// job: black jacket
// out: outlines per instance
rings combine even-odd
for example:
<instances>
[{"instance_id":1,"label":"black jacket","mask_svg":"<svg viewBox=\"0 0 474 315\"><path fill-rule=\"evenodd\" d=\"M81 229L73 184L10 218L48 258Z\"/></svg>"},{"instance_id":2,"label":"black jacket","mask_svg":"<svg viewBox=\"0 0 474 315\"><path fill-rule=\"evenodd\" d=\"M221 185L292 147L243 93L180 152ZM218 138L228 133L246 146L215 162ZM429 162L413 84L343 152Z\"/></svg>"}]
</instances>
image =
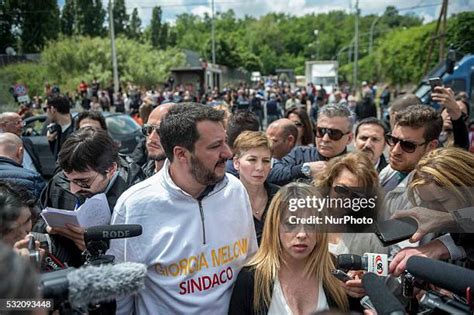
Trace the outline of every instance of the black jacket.
<instances>
[{"instance_id":1,"label":"black jacket","mask_svg":"<svg viewBox=\"0 0 474 315\"><path fill-rule=\"evenodd\" d=\"M52 153L55 159L56 160L57 160L59 152L63 144L69 135L75 131L75 120L74 120L71 115L71 125L63 132L60 127L57 123L56 131L58 132L57 138L54 140L49 142L49 146Z\"/></svg>"},{"instance_id":2,"label":"black jacket","mask_svg":"<svg viewBox=\"0 0 474 315\"><path fill-rule=\"evenodd\" d=\"M263 315L268 313L268 308L264 306L257 310L253 309L254 285L255 270L245 266L239 273L233 290L229 307L228 315ZM328 304L331 309L337 309L337 304L331 295L329 295L329 291L324 288ZM358 303L358 299L349 298L349 306L351 310L360 310L360 306Z\"/></svg>"},{"instance_id":3,"label":"black jacket","mask_svg":"<svg viewBox=\"0 0 474 315\"><path fill-rule=\"evenodd\" d=\"M283 186L298 179L309 179L302 173L301 168L304 162L326 161L330 159L320 155L316 147L302 146L297 146L292 149L290 153L274 164L268 177L267 182L281 186ZM339 155L345 154L347 150L345 150Z\"/></svg>"},{"instance_id":4,"label":"black jacket","mask_svg":"<svg viewBox=\"0 0 474 315\"><path fill-rule=\"evenodd\" d=\"M42 167L40 162L39 155L32 141L27 137L21 137L23 144L24 150L28 153L31 158L34 165L38 173L42 174Z\"/></svg>"},{"instance_id":5,"label":"black jacket","mask_svg":"<svg viewBox=\"0 0 474 315\"><path fill-rule=\"evenodd\" d=\"M41 193L45 186L45 182L40 174L28 169L22 168L24 167L13 160L6 157L0 157L0 179L17 185L26 189L33 195L37 198L39 198Z\"/></svg>"},{"instance_id":6,"label":"black jacket","mask_svg":"<svg viewBox=\"0 0 474 315\"><path fill-rule=\"evenodd\" d=\"M382 169L384 169L388 164L384 155L382 154L380 157L378 166L377 167L377 173L380 173Z\"/></svg>"},{"instance_id":7,"label":"black jacket","mask_svg":"<svg viewBox=\"0 0 474 315\"><path fill-rule=\"evenodd\" d=\"M46 188L41 195L41 208L50 207L73 211L78 200L77 196L70 192L69 187L69 181L61 170L51 179ZM144 179L143 173L140 167L134 163L123 158L121 158L118 170L119 174L112 186L106 194L110 209L112 212L118 199L122 193L130 187ZM65 262L72 266L77 267L82 265L81 251L77 248L73 241L65 237L58 235L51 235L51 239L53 243L54 252L52 254L64 263ZM36 232L46 233L46 224L42 218L36 224L34 228ZM85 200L79 200L82 202Z\"/></svg>"},{"instance_id":8,"label":"black jacket","mask_svg":"<svg viewBox=\"0 0 474 315\"><path fill-rule=\"evenodd\" d=\"M261 220L259 220L254 217L253 218L256 233L257 241L258 245L260 245L263 232L264 224L266 218L267 212L273 197L278 191L281 187L279 186L265 182L264 186L267 194L267 201Z\"/></svg>"}]
</instances>

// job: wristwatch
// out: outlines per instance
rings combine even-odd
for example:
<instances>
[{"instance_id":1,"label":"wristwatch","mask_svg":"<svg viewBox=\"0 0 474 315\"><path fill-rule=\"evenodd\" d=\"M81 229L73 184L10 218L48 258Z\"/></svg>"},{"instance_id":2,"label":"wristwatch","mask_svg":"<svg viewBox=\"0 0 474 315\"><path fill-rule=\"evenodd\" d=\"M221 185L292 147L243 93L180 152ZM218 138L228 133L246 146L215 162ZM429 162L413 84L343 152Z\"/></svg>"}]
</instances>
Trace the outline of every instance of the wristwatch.
<instances>
[{"instance_id":1,"label":"wristwatch","mask_svg":"<svg viewBox=\"0 0 474 315\"><path fill-rule=\"evenodd\" d=\"M309 163L303 163L302 168L301 166L301 171L306 177L311 178L311 169Z\"/></svg>"}]
</instances>

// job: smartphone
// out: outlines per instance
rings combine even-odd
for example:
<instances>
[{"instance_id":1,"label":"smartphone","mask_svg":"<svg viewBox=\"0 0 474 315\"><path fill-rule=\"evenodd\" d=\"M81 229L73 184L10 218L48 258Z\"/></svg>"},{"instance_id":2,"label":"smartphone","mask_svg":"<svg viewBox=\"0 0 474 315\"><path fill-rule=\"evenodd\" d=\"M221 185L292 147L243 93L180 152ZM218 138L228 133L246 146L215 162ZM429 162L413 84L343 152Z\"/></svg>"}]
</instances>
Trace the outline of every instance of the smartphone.
<instances>
[{"instance_id":1,"label":"smartphone","mask_svg":"<svg viewBox=\"0 0 474 315\"><path fill-rule=\"evenodd\" d=\"M344 282L346 282L350 280L353 280L354 278L350 276L342 270L337 269L332 271L333 276L334 276L338 279Z\"/></svg>"},{"instance_id":2,"label":"smartphone","mask_svg":"<svg viewBox=\"0 0 474 315\"><path fill-rule=\"evenodd\" d=\"M442 81L439 77L429 78L429 83L431 87L431 92L434 93L435 93L434 88L438 86L442 86L443 85Z\"/></svg>"},{"instance_id":3,"label":"smartphone","mask_svg":"<svg viewBox=\"0 0 474 315\"><path fill-rule=\"evenodd\" d=\"M416 220L409 217L405 217L398 219L393 219L382 221L377 222L376 227L376 235L384 246L389 246L408 239L417 231L418 227Z\"/></svg>"}]
</instances>

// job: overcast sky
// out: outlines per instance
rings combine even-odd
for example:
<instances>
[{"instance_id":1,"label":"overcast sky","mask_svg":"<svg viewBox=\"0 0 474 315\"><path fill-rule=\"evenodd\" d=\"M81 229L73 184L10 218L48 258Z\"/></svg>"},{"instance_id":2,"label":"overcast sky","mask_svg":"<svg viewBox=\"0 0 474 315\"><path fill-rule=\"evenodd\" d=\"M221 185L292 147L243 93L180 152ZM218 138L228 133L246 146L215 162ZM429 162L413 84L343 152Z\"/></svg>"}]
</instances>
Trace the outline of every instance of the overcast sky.
<instances>
[{"instance_id":1,"label":"overcast sky","mask_svg":"<svg viewBox=\"0 0 474 315\"><path fill-rule=\"evenodd\" d=\"M328 12L332 10L345 10L347 13L354 9L356 0L215 0L215 11L226 11L232 8L238 17L248 15L258 17L266 14L270 12L280 12L289 14L299 16L311 13L316 13ZM168 22L173 23L178 15L184 13L191 13L203 16L205 12L211 13L211 0L126 0L128 14L132 12L133 8L137 7L142 23L142 27L148 25L151 18L151 11L154 6L161 6L163 11L163 19ZM387 6L391 5L401 9L401 13L411 13L424 18L424 22L429 22L437 19L441 6L442 0L359 0L359 6L362 15L373 14L382 14ZM448 11L448 15L464 11L474 11L474 0L449 0ZM59 5L63 6L64 0L58 0ZM108 0L102 0L106 9Z\"/></svg>"}]
</instances>

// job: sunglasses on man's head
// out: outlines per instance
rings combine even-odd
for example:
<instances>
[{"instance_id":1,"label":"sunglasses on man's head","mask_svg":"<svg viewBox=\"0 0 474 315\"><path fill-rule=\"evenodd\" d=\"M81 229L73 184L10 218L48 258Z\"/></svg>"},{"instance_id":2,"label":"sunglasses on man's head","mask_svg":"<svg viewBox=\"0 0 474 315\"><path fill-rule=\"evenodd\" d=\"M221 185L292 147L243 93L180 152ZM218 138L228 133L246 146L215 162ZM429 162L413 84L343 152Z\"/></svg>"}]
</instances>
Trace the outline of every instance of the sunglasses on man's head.
<instances>
[{"instance_id":1,"label":"sunglasses on man's head","mask_svg":"<svg viewBox=\"0 0 474 315\"><path fill-rule=\"evenodd\" d=\"M337 141L341 139L344 135L346 135L350 133L350 131L345 133L343 131L336 129L329 128L325 128L317 127L316 130L316 137L320 138L324 137L325 134L327 134L331 140Z\"/></svg>"},{"instance_id":2,"label":"sunglasses on man's head","mask_svg":"<svg viewBox=\"0 0 474 315\"><path fill-rule=\"evenodd\" d=\"M418 147L424 145L428 143L428 141L418 144L415 143L410 141L400 139L393 136L389 134L388 133L385 137L386 141L389 146L394 146L398 143L400 143L400 145L401 149L407 153L413 153L417 148Z\"/></svg>"},{"instance_id":3,"label":"sunglasses on man's head","mask_svg":"<svg viewBox=\"0 0 474 315\"><path fill-rule=\"evenodd\" d=\"M142 133L146 136L150 136L152 134L153 130L159 135L159 125L155 125L145 124L142 128Z\"/></svg>"}]
</instances>

